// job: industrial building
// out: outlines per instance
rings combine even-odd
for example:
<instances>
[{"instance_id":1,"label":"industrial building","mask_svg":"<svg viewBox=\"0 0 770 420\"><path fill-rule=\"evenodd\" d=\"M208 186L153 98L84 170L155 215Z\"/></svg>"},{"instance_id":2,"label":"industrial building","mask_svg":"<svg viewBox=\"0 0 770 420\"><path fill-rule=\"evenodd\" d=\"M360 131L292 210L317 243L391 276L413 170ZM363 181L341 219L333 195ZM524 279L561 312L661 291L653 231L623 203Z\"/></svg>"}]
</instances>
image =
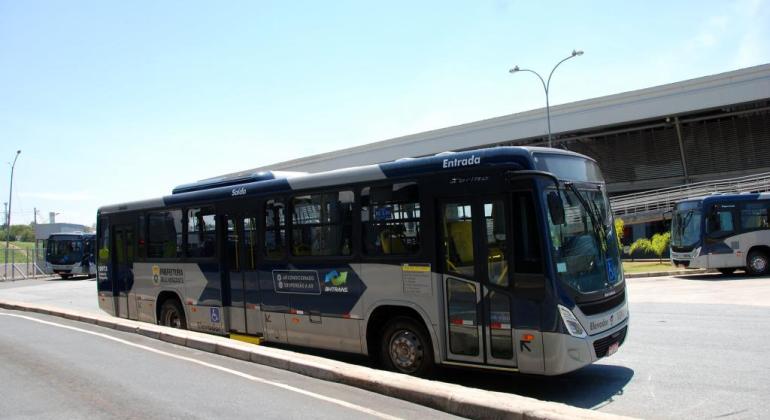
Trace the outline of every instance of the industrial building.
<instances>
[{"instance_id":1,"label":"industrial building","mask_svg":"<svg viewBox=\"0 0 770 420\"><path fill-rule=\"evenodd\" d=\"M606 178L609 193L614 196L643 191L735 177L770 173L770 63L737 70L659 86L554 106L550 108L553 145L590 156L597 160ZM283 170L315 172L343 167L383 162L405 157L425 156L445 151L454 151L506 145L547 145L546 110L542 108L406 136L283 162L242 172L247 173L262 170ZM640 216L629 213L624 218L634 226L631 238L647 235L665 228L661 221L665 206L658 206L655 211Z\"/></svg>"}]
</instances>

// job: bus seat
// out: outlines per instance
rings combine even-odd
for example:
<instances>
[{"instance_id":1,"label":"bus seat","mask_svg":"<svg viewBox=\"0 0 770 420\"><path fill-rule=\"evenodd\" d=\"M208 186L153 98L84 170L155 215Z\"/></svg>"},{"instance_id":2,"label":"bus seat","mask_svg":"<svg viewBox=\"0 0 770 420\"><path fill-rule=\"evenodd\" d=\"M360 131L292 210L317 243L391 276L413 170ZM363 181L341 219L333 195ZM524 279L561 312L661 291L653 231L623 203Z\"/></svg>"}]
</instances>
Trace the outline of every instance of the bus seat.
<instances>
[{"instance_id":1,"label":"bus seat","mask_svg":"<svg viewBox=\"0 0 770 420\"><path fill-rule=\"evenodd\" d=\"M403 233L398 231L397 227L389 227L382 230L379 235L379 239L383 254L406 254L406 247L404 244L404 237Z\"/></svg>"},{"instance_id":2,"label":"bus seat","mask_svg":"<svg viewBox=\"0 0 770 420\"><path fill-rule=\"evenodd\" d=\"M460 263L464 265L473 261L473 250L472 225L470 220L462 220L448 223L448 227L449 233Z\"/></svg>"}]
</instances>

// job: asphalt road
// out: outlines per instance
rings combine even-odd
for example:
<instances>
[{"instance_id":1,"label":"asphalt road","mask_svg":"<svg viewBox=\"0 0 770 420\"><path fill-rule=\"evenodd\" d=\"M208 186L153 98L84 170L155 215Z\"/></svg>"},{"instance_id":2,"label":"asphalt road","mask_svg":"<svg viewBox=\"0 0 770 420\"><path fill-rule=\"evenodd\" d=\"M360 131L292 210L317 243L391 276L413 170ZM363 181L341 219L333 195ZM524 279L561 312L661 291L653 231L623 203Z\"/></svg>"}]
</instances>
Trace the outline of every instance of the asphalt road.
<instances>
[{"instance_id":1,"label":"asphalt road","mask_svg":"<svg viewBox=\"0 0 770 420\"><path fill-rule=\"evenodd\" d=\"M627 341L617 354L578 371L557 377L545 377L447 369L440 370L436 379L479 388L512 393L611 413L647 418L770 418L770 382L765 380L770 374L770 360L766 350L770 345L770 278L751 278L743 276L693 275L688 276L629 279L629 289L631 324ZM32 281L0 284L0 298L37 302L98 312L93 281ZM348 362L365 363L363 358L325 354Z\"/></svg>"},{"instance_id":2,"label":"asphalt road","mask_svg":"<svg viewBox=\"0 0 770 420\"><path fill-rule=\"evenodd\" d=\"M48 316L0 309L0 400L0 418L117 419L133 418L141 419L281 418L316 419L405 418L451 418L447 414L424 407L355 388L310 378L289 372L185 348L141 336Z\"/></svg>"}]
</instances>

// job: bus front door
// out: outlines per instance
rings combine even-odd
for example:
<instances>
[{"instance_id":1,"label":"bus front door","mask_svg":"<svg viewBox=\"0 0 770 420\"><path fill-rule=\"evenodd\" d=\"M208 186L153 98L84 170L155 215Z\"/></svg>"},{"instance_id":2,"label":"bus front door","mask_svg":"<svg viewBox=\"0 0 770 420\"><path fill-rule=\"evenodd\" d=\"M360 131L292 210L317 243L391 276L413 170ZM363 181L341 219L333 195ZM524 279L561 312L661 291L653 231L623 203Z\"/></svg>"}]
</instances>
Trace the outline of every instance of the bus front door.
<instances>
[{"instance_id":1,"label":"bus front door","mask_svg":"<svg viewBox=\"0 0 770 420\"><path fill-rule=\"evenodd\" d=\"M446 324L447 358L451 361L494 365L506 368L516 368L517 364L512 321L513 301L509 278L510 232L507 199L493 197L468 200L452 200L441 202L439 206L441 224L438 228L441 241L443 273Z\"/></svg>"},{"instance_id":2,"label":"bus front door","mask_svg":"<svg viewBox=\"0 0 770 420\"><path fill-rule=\"evenodd\" d=\"M113 237L114 241L113 248L115 251L113 254L113 271L112 275L114 290L113 290L116 301L116 315L123 318L130 318L129 301L128 296L133 286L134 239L134 225L115 225Z\"/></svg>"}]
</instances>

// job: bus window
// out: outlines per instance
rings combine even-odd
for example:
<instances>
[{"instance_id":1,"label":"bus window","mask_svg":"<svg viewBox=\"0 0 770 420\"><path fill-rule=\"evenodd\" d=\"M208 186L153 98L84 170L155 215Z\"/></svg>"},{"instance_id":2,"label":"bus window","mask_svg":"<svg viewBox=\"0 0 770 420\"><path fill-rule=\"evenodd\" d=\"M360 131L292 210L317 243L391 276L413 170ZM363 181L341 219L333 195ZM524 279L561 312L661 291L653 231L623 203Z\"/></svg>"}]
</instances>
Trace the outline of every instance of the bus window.
<instances>
[{"instance_id":1,"label":"bus window","mask_svg":"<svg viewBox=\"0 0 770 420\"><path fill-rule=\"evenodd\" d=\"M144 215L139 215L137 222L138 227L137 234L137 242L138 258L143 260L146 256L146 219Z\"/></svg>"},{"instance_id":2,"label":"bus window","mask_svg":"<svg viewBox=\"0 0 770 420\"><path fill-rule=\"evenodd\" d=\"M257 252L257 217L245 217L243 220L244 235L243 248L244 246L243 253L245 256L244 265L246 270L253 270L256 268Z\"/></svg>"},{"instance_id":3,"label":"bus window","mask_svg":"<svg viewBox=\"0 0 770 420\"><path fill-rule=\"evenodd\" d=\"M505 287L509 286L508 273L507 240L506 235L505 212L504 203L501 199L484 203L484 216L487 250L487 270L489 284Z\"/></svg>"},{"instance_id":4,"label":"bus window","mask_svg":"<svg viewBox=\"0 0 770 420\"><path fill-rule=\"evenodd\" d=\"M278 200L268 200L265 204L265 231L264 256L269 259L280 259L284 254L284 250L286 243L286 224L284 204Z\"/></svg>"},{"instance_id":5,"label":"bus window","mask_svg":"<svg viewBox=\"0 0 770 420\"><path fill-rule=\"evenodd\" d=\"M764 201L760 202L744 203L741 208L741 229L745 231L760 229L768 229L768 202Z\"/></svg>"},{"instance_id":6,"label":"bus window","mask_svg":"<svg viewBox=\"0 0 770 420\"><path fill-rule=\"evenodd\" d=\"M417 185L411 182L379 187L366 187L361 190L361 203L362 241L364 253L368 255L413 255L418 253L420 248L420 206Z\"/></svg>"},{"instance_id":7,"label":"bus window","mask_svg":"<svg viewBox=\"0 0 770 420\"><path fill-rule=\"evenodd\" d=\"M107 219L103 217L100 222L101 234L99 238L98 251L98 265L106 267L109 262L110 250L110 227Z\"/></svg>"},{"instance_id":8,"label":"bus window","mask_svg":"<svg viewBox=\"0 0 770 420\"><path fill-rule=\"evenodd\" d=\"M474 263L472 218L471 207L470 203L447 203L444 208L444 224L443 228L445 257L448 272L464 276L472 279L474 275Z\"/></svg>"},{"instance_id":9,"label":"bus window","mask_svg":"<svg viewBox=\"0 0 770 420\"><path fill-rule=\"evenodd\" d=\"M722 208L714 206L712 209L707 220L707 225L708 235L713 238L720 238L725 237L733 233L734 229L734 224L732 207L730 208Z\"/></svg>"},{"instance_id":10,"label":"bus window","mask_svg":"<svg viewBox=\"0 0 770 420\"><path fill-rule=\"evenodd\" d=\"M213 257L216 252L216 222L213 208L201 208L197 209L188 209L187 216L188 214L187 245L187 256L195 258L206 258Z\"/></svg>"},{"instance_id":11,"label":"bus window","mask_svg":"<svg viewBox=\"0 0 770 420\"><path fill-rule=\"evenodd\" d=\"M238 234L236 224L232 218L228 217L227 220L227 233L226 250L227 266L231 272L235 272L240 271L238 243Z\"/></svg>"},{"instance_id":12,"label":"bus window","mask_svg":"<svg viewBox=\"0 0 770 420\"><path fill-rule=\"evenodd\" d=\"M154 212L148 213L147 217L148 223L148 235L147 258L178 258L182 256L182 214L180 210L170 210L168 211Z\"/></svg>"},{"instance_id":13,"label":"bus window","mask_svg":"<svg viewBox=\"0 0 770 420\"><path fill-rule=\"evenodd\" d=\"M351 254L352 214L354 195L352 191L340 191L338 192L307 195L295 197L292 202L292 254L296 256L345 256Z\"/></svg>"},{"instance_id":14,"label":"bus window","mask_svg":"<svg viewBox=\"0 0 770 420\"><path fill-rule=\"evenodd\" d=\"M532 195L530 192L516 192L513 197L513 220L514 262L515 272L519 273L534 274L543 273L540 240L540 235L538 231L538 225Z\"/></svg>"}]
</instances>

